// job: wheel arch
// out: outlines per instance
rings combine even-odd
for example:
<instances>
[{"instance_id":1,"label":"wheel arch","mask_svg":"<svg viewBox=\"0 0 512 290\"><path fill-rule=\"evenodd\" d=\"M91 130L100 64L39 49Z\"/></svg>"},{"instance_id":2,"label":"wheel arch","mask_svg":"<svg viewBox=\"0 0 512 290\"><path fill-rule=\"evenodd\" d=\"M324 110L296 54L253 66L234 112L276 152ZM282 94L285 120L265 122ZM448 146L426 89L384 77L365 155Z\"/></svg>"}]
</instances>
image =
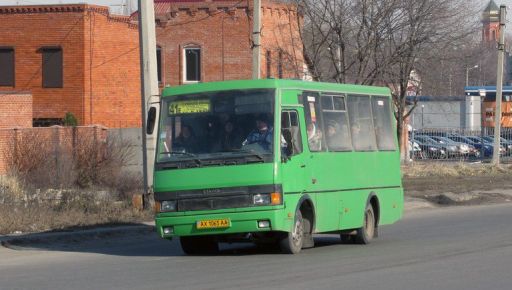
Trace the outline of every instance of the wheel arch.
<instances>
[{"instance_id":1,"label":"wheel arch","mask_svg":"<svg viewBox=\"0 0 512 290\"><path fill-rule=\"evenodd\" d=\"M307 194L306 194L301 197L297 203L296 207L295 212L300 209L303 216L304 217L309 218L309 219L311 223L311 232L312 234L315 230L316 226L316 212L314 204L311 197Z\"/></svg>"},{"instance_id":2,"label":"wheel arch","mask_svg":"<svg viewBox=\"0 0 512 290\"><path fill-rule=\"evenodd\" d=\"M372 205L375 215L375 225L377 228L380 220L380 203L377 194L374 192L372 192L368 195L366 205L370 204L371 205Z\"/></svg>"}]
</instances>

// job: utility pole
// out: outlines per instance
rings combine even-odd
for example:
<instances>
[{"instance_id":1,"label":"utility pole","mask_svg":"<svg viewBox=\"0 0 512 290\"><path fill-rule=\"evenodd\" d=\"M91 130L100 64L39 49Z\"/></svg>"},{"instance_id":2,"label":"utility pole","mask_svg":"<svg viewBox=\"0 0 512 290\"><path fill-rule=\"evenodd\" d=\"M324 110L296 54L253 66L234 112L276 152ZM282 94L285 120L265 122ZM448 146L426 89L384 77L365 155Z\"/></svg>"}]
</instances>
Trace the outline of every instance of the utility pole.
<instances>
[{"instance_id":1,"label":"utility pole","mask_svg":"<svg viewBox=\"0 0 512 290\"><path fill-rule=\"evenodd\" d=\"M153 169L157 134L146 135L147 123L147 116L148 106L156 104L157 117L159 109L158 105L159 99L159 92L157 74L156 45L155 20L154 13L154 2L146 0L138 0L138 14L139 28L141 84L141 102L142 124L143 168L144 190L145 197L147 197L148 191L153 187Z\"/></svg>"},{"instance_id":2,"label":"utility pole","mask_svg":"<svg viewBox=\"0 0 512 290\"><path fill-rule=\"evenodd\" d=\"M261 0L254 0L253 7L253 45L252 49L253 55L253 60L252 69L253 67L252 76L253 79L260 79L261 71L261 51L260 53L261 48L260 44L261 30Z\"/></svg>"},{"instance_id":3,"label":"utility pole","mask_svg":"<svg viewBox=\"0 0 512 290\"><path fill-rule=\"evenodd\" d=\"M497 77L496 88L496 102L494 130L494 146L492 162L493 165L498 166L500 162L500 148L501 144L500 140L501 114L502 92L503 80L504 58L505 48L505 34L506 12L506 8L505 4L500 6L499 22L500 26L499 30L498 57Z\"/></svg>"}]
</instances>

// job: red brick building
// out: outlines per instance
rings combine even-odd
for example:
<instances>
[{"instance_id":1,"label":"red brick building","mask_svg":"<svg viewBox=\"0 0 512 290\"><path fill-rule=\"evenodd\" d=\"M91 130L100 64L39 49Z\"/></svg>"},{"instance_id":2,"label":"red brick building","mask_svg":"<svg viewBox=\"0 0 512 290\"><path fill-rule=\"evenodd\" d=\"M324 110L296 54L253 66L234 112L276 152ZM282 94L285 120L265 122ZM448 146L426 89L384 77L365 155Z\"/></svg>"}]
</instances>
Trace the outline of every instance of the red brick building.
<instances>
[{"instance_id":1,"label":"red brick building","mask_svg":"<svg viewBox=\"0 0 512 290\"><path fill-rule=\"evenodd\" d=\"M70 5L0 6L0 91L30 92L33 97L33 121L35 126L59 124L67 112L73 113L81 125L99 124L109 127L140 127L140 73L138 28L135 13L131 18L110 15L107 7L83 4ZM155 0L155 6L160 86L185 84L189 83L252 78L252 1L226 0ZM276 0L262 0L261 78L301 78L303 74L303 58L299 30L302 20L294 5L281 3Z\"/></svg>"},{"instance_id":2,"label":"red brick building","mask_svg":"<svg viewBox=\"0 0 512 290\"><path fill-rule=\"evenodd\" d=\"M499 8L493 0L491 0L488 4L484 10L482 14L482 22L483 26L482 33L482 43L488 43L494 45L498 41L499 29L500 29L499 24Z\"/></svg>"},{"instance_id":3,"label":"red brick building","mask_svg":"<svg viewBox=\"0 0 512 290\"><path fill-rule=\"evenodd\" d=\"M0 91L0 128L27 127L32 127L32 98L31 94L27 93L20 93L4 92Z\"/></svg>"},{"instance_id":4,"label":"red brick building","mask_svg":"<svg viewBox=\"0 0 512 290\"><path fill-rule=\"evenodd\" d=\"M9 91L29 91L33 97L33 120L35 126L58 124L68 111L73 113L79 121L79 125L100 124L111 127L140 127L140 75L137 25L131 23L128 17L110 15L107 7L82 4L72 5L0 6L0 22L3 26L0 30L0 90Z\"/></svg>"},{"instance_id":5,"label":"red brick building","mask_svg":"<svg viewBox=\"0 0 512 290\"><path fill-rule=\"evenodd\" d=\"M155 0L156 33L157 37L159 66L159 77L161 86L176 85L198 82L204 82L239 79L250 79L252 75L252 29L253 1L225 0ZM298 13L295 5L281 3L278 1L262 0L261 67L261 77L288 78L302 78L304 65L299 29L302 19Z\"/></svg>"}]
</instances>

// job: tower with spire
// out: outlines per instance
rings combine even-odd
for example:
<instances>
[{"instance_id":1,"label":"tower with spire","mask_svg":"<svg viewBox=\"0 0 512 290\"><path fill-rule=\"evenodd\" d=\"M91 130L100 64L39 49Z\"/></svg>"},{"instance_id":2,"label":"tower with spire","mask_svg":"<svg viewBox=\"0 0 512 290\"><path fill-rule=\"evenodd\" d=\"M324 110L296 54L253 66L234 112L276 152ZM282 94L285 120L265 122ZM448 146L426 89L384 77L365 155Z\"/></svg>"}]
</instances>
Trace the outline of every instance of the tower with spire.
<instances>
[{"instance_id":1,"label":"tower with spire","mask_svg":"<svg viewBox=\"0 0 512 290\"><path fill-rule=\"evenodd\" d=\"M482 22L483 26L482 35L482 43L494 44L497 42L499 33L499 8L496 3L492 0L491 0L487 6L484 10L482 14Z\"/></svg>"}]
</instances>

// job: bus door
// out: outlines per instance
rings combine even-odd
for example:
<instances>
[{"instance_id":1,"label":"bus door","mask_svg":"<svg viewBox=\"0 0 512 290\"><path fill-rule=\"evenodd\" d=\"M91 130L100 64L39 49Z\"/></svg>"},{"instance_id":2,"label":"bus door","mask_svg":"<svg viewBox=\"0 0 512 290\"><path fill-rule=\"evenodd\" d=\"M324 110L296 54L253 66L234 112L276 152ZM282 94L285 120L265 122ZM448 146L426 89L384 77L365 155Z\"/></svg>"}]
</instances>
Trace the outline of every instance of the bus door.
<instances>
[{"instance_id":1,"label":"bus door","mask_svg":"<svg viewBox=\"0 0 512 290\"><path fill-rule=\"evenodd\" d=\"M351 182L350 177L353 169L352 154L352 147L349 130L345 99L345 95L338 93L331 94L312 92L303 92L303 100L307 130L307 147L309 151L309 159L308 164L310 172L310 182L307 189L315 198L317 209L317 231L333 231L339 228L343 214L344 208L343 192L347 185Z\"/></svg>"},{"instance_id":2,"label":"bus door","mask_svg":"<svg viewBox=\"0 0 512 290\"><path fill-rule=\"evenodd\" d=\"M305 191L305 180L307 173L307 168L306 164L307 160L304 153L301 130L301 124L299 108L283 108L281 115L281 171L283 183L283 191L287 193L301 193Z\"/></svg>"}]
</instances>

